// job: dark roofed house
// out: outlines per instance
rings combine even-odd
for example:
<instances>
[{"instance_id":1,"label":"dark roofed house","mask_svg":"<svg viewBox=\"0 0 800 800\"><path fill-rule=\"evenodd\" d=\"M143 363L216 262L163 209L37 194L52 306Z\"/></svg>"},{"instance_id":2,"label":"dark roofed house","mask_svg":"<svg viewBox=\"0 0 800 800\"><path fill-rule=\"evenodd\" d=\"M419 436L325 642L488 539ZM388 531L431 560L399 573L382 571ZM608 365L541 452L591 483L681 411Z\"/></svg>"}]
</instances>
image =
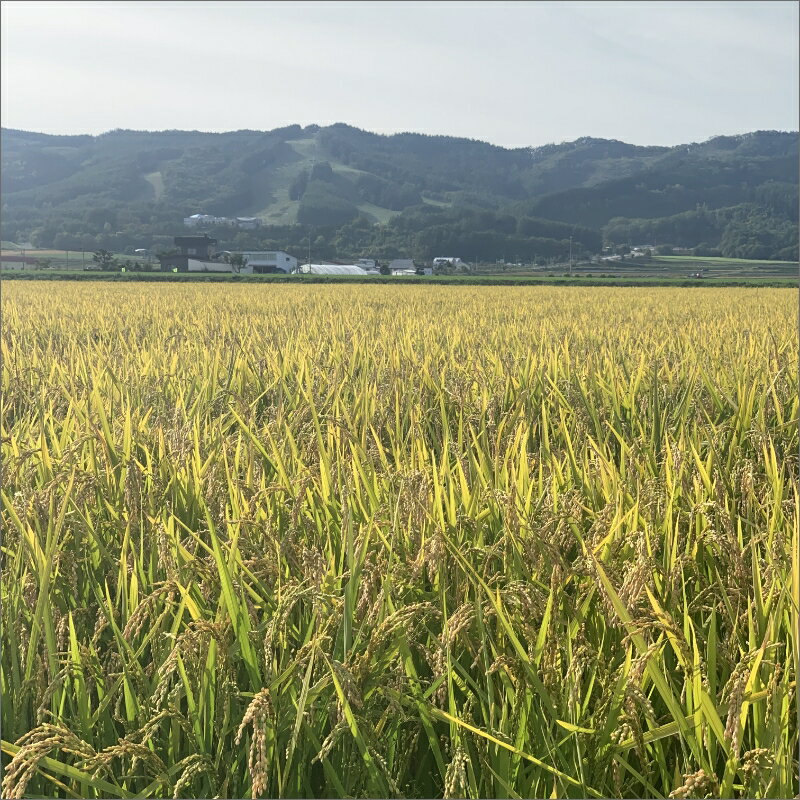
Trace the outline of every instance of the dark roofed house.
<instances>
[{"instance_id":1,"label":"dark roofed house","mask_svg":"<svg viewBox=\"0 0 800 800\"><path fill-rule=\"evenodd\" d=\"M178 236L174 238L175 246L179 248L182 255L205 259L210 258L212 249L217 243L217 239L211 238L204 234L203 236Z\"/></svg>"},{"instance_id":2,"label":"dark roofed house","mask_svg":"<svg viewBox=\"0 0 800 800\"><path fill-rule=\"evenodd\" d=\"M179 249L179 253L159 256L161 271L170 271L176 268L182 272L188 271L188 263L190 258L202 261L212 260L212 252L218 241L205 234L201 236L174 236L175 247Z\"/></svg>"}]
</instances>

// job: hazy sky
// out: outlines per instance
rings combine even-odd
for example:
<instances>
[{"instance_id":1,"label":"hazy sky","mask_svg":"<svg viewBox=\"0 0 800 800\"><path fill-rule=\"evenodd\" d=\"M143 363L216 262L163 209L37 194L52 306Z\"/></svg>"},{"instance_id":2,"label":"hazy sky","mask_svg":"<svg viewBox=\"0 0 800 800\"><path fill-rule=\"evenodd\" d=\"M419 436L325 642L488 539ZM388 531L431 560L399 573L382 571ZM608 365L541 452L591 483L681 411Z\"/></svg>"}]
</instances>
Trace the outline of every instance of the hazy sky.
<instances>
[{"instance_id":1,"label":"hazy sky","mask_svg":"<svg viewBox=\"0 0 800 800\"><path fill-rule=\"evenodd\" d=\"M219 131L342 122L379 133L406 131L463 136L514 147L565 141L584 136L612 138L639 144L675 144L760 129L798 129L798 2L783 2L437 2L29 2L5 0L2 6L2 126L51 133L99 133L115 128Z\"/></svg>"}]
</instances>

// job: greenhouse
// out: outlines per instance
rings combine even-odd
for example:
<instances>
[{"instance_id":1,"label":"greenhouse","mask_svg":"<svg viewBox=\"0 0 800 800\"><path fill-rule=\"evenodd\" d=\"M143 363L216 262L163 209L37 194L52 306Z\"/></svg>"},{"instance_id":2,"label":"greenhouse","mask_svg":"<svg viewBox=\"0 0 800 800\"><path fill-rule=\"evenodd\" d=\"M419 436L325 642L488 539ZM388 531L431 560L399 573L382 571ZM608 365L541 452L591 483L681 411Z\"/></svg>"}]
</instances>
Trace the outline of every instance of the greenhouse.
<instances>
[{"instance_id":1,"label":"greenhouse","mask_svg":"<svg viewBox=\"0 0 800 800\"><path fill-rule=\"evenodd\" d=\"M374 274L357 265L351 264L302 264L295 272L295 274L336 275L365 275Z\"/></svg>"}]
</instances>

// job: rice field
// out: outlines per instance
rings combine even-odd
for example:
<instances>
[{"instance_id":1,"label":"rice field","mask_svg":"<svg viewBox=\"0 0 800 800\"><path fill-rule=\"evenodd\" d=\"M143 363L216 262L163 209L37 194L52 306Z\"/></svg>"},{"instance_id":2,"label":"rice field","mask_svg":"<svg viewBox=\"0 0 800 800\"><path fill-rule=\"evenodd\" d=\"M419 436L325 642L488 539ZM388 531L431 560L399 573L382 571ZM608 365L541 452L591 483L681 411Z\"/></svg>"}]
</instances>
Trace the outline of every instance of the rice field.
<instances>
[{"instance_id":1,"label":"rice field","mask_svg":"<svg viewBox=\"0 0 800 800\"><path fill-rule=\"evenodd\" d=\"M796 292L776 289L671 289L320 285L47 284L14 282L2 289L2 797L426 797L430 798L791 797L798 793L798 349Z\"/></svg>"}]
</instances>

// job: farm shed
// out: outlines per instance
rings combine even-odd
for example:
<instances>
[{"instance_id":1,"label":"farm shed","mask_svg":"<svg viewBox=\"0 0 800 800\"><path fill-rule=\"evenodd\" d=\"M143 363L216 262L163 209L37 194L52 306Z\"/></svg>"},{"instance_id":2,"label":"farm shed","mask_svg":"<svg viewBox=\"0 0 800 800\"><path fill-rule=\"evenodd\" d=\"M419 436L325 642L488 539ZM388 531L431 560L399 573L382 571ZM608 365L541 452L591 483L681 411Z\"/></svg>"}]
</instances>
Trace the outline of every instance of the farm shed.
<instances>
[{"instance_id":1,"label":"farm shed","mask_svg":"<svg viewBox=\"0 0 800 800\"><path fill-rule=\"evenodd\" d=\"M188 258L188 272L209 272L228 273L235 272L229 263L222 261L207 261ZM248 265L236 272L243 274L252 274L253 268Z\"/></svg>"},{"instance_id":2,"label":"farm shed","mask_svg":"<svg viewBox=\"0 0 800 800\"><path fill-rule=\"evenodd\" d=\"M294 271L297 267L297 259L283 251L235 251L247 259L247 266L252 267L253 273L271 273L282 272L288 274ZM233 251L224 251L222 255L233 255Z\"/></svg>"}]
</instances>

